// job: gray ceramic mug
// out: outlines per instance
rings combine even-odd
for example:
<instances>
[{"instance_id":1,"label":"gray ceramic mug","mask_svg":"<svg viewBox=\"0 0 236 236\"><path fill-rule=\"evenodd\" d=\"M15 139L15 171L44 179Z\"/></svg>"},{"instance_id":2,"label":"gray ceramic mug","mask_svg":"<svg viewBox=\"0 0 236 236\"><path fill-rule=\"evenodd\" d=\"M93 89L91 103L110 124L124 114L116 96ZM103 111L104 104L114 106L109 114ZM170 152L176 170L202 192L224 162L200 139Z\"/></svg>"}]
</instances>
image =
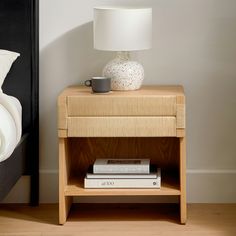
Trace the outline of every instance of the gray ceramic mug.
<instances>
[{"instance_id":1,"label":"gray ceramic mug","mask_svg":"<svg viewBox=\"0 0 236 236\"><path fill-rule=\"evenodd\" d=\"M111 79L107 77L93 77L89 80L86 80L84 84L88 87L92 87L92 91L95 93L105 93L110 91L111 89Z\"/></svg>"}]
</instances>

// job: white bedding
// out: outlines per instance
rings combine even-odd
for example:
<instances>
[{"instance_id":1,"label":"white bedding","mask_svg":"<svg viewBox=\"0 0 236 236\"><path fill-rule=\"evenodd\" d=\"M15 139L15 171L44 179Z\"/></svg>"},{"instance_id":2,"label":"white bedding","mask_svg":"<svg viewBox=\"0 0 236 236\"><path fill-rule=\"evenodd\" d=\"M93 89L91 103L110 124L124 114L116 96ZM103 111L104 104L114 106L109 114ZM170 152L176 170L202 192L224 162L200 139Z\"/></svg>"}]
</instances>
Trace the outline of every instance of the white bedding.
<instances>
[{"instance_id":1,"label":"white bedding","mask_svg":"<svg viewBox=\"0 0 236 236\"><path fill-rule=\"evenodd\" d=\"M0 162L1 162L7 159L13 152L15 148L19 142L21 138L22 132L22 108L20 103L19 100L14 97L5 94L1 92L0 93Z\"/></svg>"}]
</instances>

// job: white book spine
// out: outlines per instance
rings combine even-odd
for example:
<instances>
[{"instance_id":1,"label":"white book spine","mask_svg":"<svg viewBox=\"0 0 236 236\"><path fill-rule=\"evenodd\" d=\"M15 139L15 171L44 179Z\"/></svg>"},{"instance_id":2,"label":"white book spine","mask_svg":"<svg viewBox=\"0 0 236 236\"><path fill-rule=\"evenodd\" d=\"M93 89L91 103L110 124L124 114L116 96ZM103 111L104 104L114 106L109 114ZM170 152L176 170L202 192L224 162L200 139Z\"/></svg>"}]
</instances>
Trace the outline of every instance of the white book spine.
<instances>
[{"instance_id":1,"label":"white book spine","mask_svg":"<svg viewBox=\"0 0 236 236\"><path fill-rule=\"evenodd\" d=\"M97 159L93 166L93 173L98 174L128 174L149 174L150 172L150 161L147 159L143 159L137 160L138 162L139 160L141 164L108 164L109 161L112 161L108 159ZM121 158L120 160L111 160L113 161L122 161ZM134 161L136 160L127 160L130 161Z\"/></svg>"},{"instance_id":2,"label":"white book spine","mask_svg":"<svg viewBox=\"0 0 236 236\"><path fill-rule=\"evenodd\" d=\"M89 179L85 178L84 181L84 187L87 188L110 188L108 189L117 188L160 188L161 184L160 182L160 178L152 179Z\"/></svg>"}]
</instances>

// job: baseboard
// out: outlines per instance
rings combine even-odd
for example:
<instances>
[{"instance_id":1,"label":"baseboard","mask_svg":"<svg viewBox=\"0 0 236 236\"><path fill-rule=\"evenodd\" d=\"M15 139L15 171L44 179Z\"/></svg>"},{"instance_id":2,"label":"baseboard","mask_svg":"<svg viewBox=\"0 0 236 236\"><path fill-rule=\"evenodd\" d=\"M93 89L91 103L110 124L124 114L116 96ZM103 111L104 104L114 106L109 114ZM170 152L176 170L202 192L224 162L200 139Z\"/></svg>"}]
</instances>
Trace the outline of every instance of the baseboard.
<instances>
[{"instance_id":1,"label":"baseboard","mask_svg":"<svg viewBox=\"0 0 236 236\"><path fill-rule=\"evenodd\" d=\"M236 170L196 170L189 169L187 172L187 201L190 203L236 203L236 183L235 185L236 177Z\"/></svg>"},{"instance_id":2,"label":"baseboard","mask_svg":"<svg viewBox=\"0 0 236 236\"><path fill-rule=\"evenodd\" d=\"M236 203L236 186L234 181L236 180L236 170L204 170L189 169L187 172L187 203ZM40 203L53 203L58 202L58 170L40 170ZM178 199L174 197L164 197L160 198L154 197L139 197L135 198L129 197L101 197L97 198L93 197L81 197L75 199L75 202L85 203L106 202L112 202L110 203L119 202L154 202L152 203L161 202L174 202ZM30 181L29 177L25 176L21 178L8 195L3 202L6 203L25 203L29 202L29 185Z\"/></svg>"}]
</instances>

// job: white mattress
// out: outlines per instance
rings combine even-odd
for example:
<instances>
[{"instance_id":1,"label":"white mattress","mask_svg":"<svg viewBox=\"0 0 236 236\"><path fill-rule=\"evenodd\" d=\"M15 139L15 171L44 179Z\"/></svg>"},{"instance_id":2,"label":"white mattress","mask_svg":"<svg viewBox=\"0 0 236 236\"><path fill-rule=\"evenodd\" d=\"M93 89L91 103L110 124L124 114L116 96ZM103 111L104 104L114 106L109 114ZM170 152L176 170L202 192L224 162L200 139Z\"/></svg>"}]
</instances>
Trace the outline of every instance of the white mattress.
<instances>
[{"instance_id":1,"label":"white mattress","mask_svg":"<svg viewBox=\"0 0 236 236\"><path fill-rule=\"evenodd\" d=\"M9 157L10 157L21 138L22 132L22 107L18 99L0 92L0 162L1 162L5 160Z\"/></svg>"}]
</instances>

